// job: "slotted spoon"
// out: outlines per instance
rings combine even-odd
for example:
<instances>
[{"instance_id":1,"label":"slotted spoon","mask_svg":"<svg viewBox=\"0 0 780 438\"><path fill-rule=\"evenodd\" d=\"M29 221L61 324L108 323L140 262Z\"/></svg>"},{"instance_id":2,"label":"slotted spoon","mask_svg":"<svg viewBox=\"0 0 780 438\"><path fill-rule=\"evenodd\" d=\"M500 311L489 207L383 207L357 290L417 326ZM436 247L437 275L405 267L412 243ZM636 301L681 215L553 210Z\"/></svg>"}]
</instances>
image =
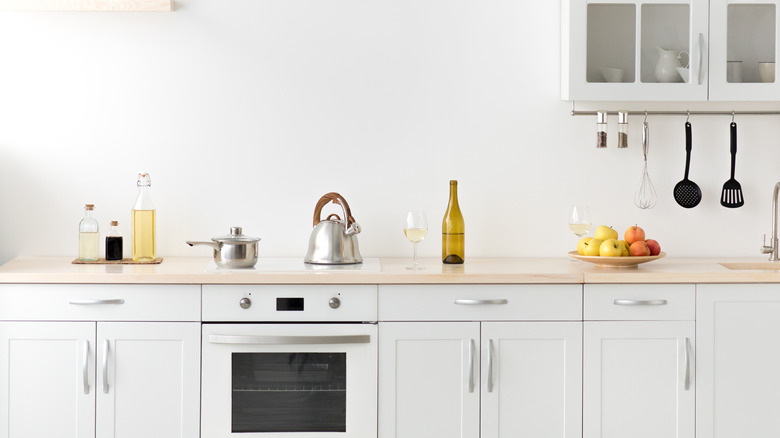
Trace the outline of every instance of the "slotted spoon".
<instances>
[{"instance_id":1,"label":"slotted spoon","mask_svg":"<svg viewBox=\"0 0 780 438\"><path fill-rule=\"evenodd\" d=\"M730 141L731 163L731 178L724 183L721 198L721 205L728 208L736 208L741 207L744 203L743 194L740 183L734 178L735 174L735 167L737 147L737 127L736 123L732 121L730 127Z\"/></svg>"},{"instance_id":2,"label":"slotted spoon","mask_svg":"<svg viewBox=\"0 0 780 438\"><path fill-rule=\"evenodd\" d=\"M647 169L647 156L649 145L649 127L646 119L643 123L642 139L643 155L643 159L642 174L637 192L635 193L634 202L637 207L641 209L648 209L654 207L657 201L656 194Z\"/></svg>"},{"instance_id":3,"label":"slotted spoon","mask_svg":"<svg viewBox=\"0 0 780 438\"><path fill-rule=\"evenodd\" d=\"M685 208L692 208L698 205L702 197L702 192L698 185L694 182L688 179L692 146L692 142L691 123L686 121L685 125L686 139L686 158L684 178L682 181L678 182L673 191L676 202L681 206Z\"/></svg>"}]
</instances>

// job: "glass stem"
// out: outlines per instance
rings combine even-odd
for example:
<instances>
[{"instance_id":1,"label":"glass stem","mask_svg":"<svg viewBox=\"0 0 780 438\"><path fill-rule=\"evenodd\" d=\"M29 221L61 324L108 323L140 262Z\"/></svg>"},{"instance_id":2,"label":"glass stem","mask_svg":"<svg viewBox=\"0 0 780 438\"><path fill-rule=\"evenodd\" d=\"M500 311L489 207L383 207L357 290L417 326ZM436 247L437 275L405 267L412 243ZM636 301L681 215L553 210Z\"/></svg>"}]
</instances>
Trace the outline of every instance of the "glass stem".
<instances>
[{"instance_id":1,"label":"glass stem","mask_svg":"<svg viewBox=\"0 0 780 438\"><path fill-rule=\"evenodd\" d=\"M414 265L416 268L418 264L417 259L417 242L416 242L413 244L414 248Z\"/></svg>"}]
</instances>

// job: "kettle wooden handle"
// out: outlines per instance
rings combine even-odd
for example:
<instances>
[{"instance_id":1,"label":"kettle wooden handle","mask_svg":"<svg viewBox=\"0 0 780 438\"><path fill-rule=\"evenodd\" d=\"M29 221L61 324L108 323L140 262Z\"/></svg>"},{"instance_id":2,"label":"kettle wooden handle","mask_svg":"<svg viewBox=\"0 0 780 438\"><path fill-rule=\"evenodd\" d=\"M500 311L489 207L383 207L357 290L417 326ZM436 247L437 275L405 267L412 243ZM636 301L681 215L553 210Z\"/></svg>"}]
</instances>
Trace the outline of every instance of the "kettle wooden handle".
<instances>
[{"instance_id":1,"label":"kettle wooden handle","mask_svg":"<svg viewBox=\"0 0 780 438\"><path fill-rule=\"evenodd\" d=\"M346 200L339 194L335 192L331 192L322 196L315 206L313 221L313 226L316 226L321 220L321 212L323 207L329 203L332 202L343 207L346 213L347 227L356 221L352 217L350 208Z\"/></svg>"}]
</instances>

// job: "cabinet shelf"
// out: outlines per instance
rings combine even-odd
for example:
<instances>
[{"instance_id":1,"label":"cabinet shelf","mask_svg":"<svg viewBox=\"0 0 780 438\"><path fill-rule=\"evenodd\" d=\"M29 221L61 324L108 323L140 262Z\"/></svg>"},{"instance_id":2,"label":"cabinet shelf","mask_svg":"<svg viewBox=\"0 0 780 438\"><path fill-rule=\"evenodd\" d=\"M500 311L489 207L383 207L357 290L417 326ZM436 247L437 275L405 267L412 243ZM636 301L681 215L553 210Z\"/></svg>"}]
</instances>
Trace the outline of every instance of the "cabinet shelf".
<instances>
[{"instance_id":1,"label":"cabinet shelf","mask_svg":"<svg viewBox=\"0 0 780 438\"><path fill-rule=\"evenodd\" d=\"M132 12L139 11L162 12L173 11L174 5L173 0L0 0L0 10L39 11L91 11L114 12Z\"/></svg>"}]
</instances>

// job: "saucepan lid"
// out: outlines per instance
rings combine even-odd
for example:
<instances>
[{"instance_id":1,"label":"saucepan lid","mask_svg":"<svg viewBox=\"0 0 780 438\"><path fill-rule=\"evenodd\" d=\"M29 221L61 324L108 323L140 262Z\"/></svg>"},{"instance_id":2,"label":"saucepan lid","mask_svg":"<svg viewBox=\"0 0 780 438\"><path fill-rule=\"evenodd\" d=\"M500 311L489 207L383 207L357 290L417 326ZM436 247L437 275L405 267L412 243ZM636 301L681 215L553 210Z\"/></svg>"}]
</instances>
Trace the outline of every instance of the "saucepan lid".
<instances>
[{"instance_id":1,"label":"saucepan lid","mask_svg":"<svg viewBox=\"0 0 780 438\"><path fill-rule=\"evenodd\" d=\"M238 226L230 227L230 234L225 236L221 236L212 238L212 241L222 243L228 243L232 244L243 243L252 243L259 242L260 238L244 235L242 232L242 227Z\"/></svg>"}]
</instances>

